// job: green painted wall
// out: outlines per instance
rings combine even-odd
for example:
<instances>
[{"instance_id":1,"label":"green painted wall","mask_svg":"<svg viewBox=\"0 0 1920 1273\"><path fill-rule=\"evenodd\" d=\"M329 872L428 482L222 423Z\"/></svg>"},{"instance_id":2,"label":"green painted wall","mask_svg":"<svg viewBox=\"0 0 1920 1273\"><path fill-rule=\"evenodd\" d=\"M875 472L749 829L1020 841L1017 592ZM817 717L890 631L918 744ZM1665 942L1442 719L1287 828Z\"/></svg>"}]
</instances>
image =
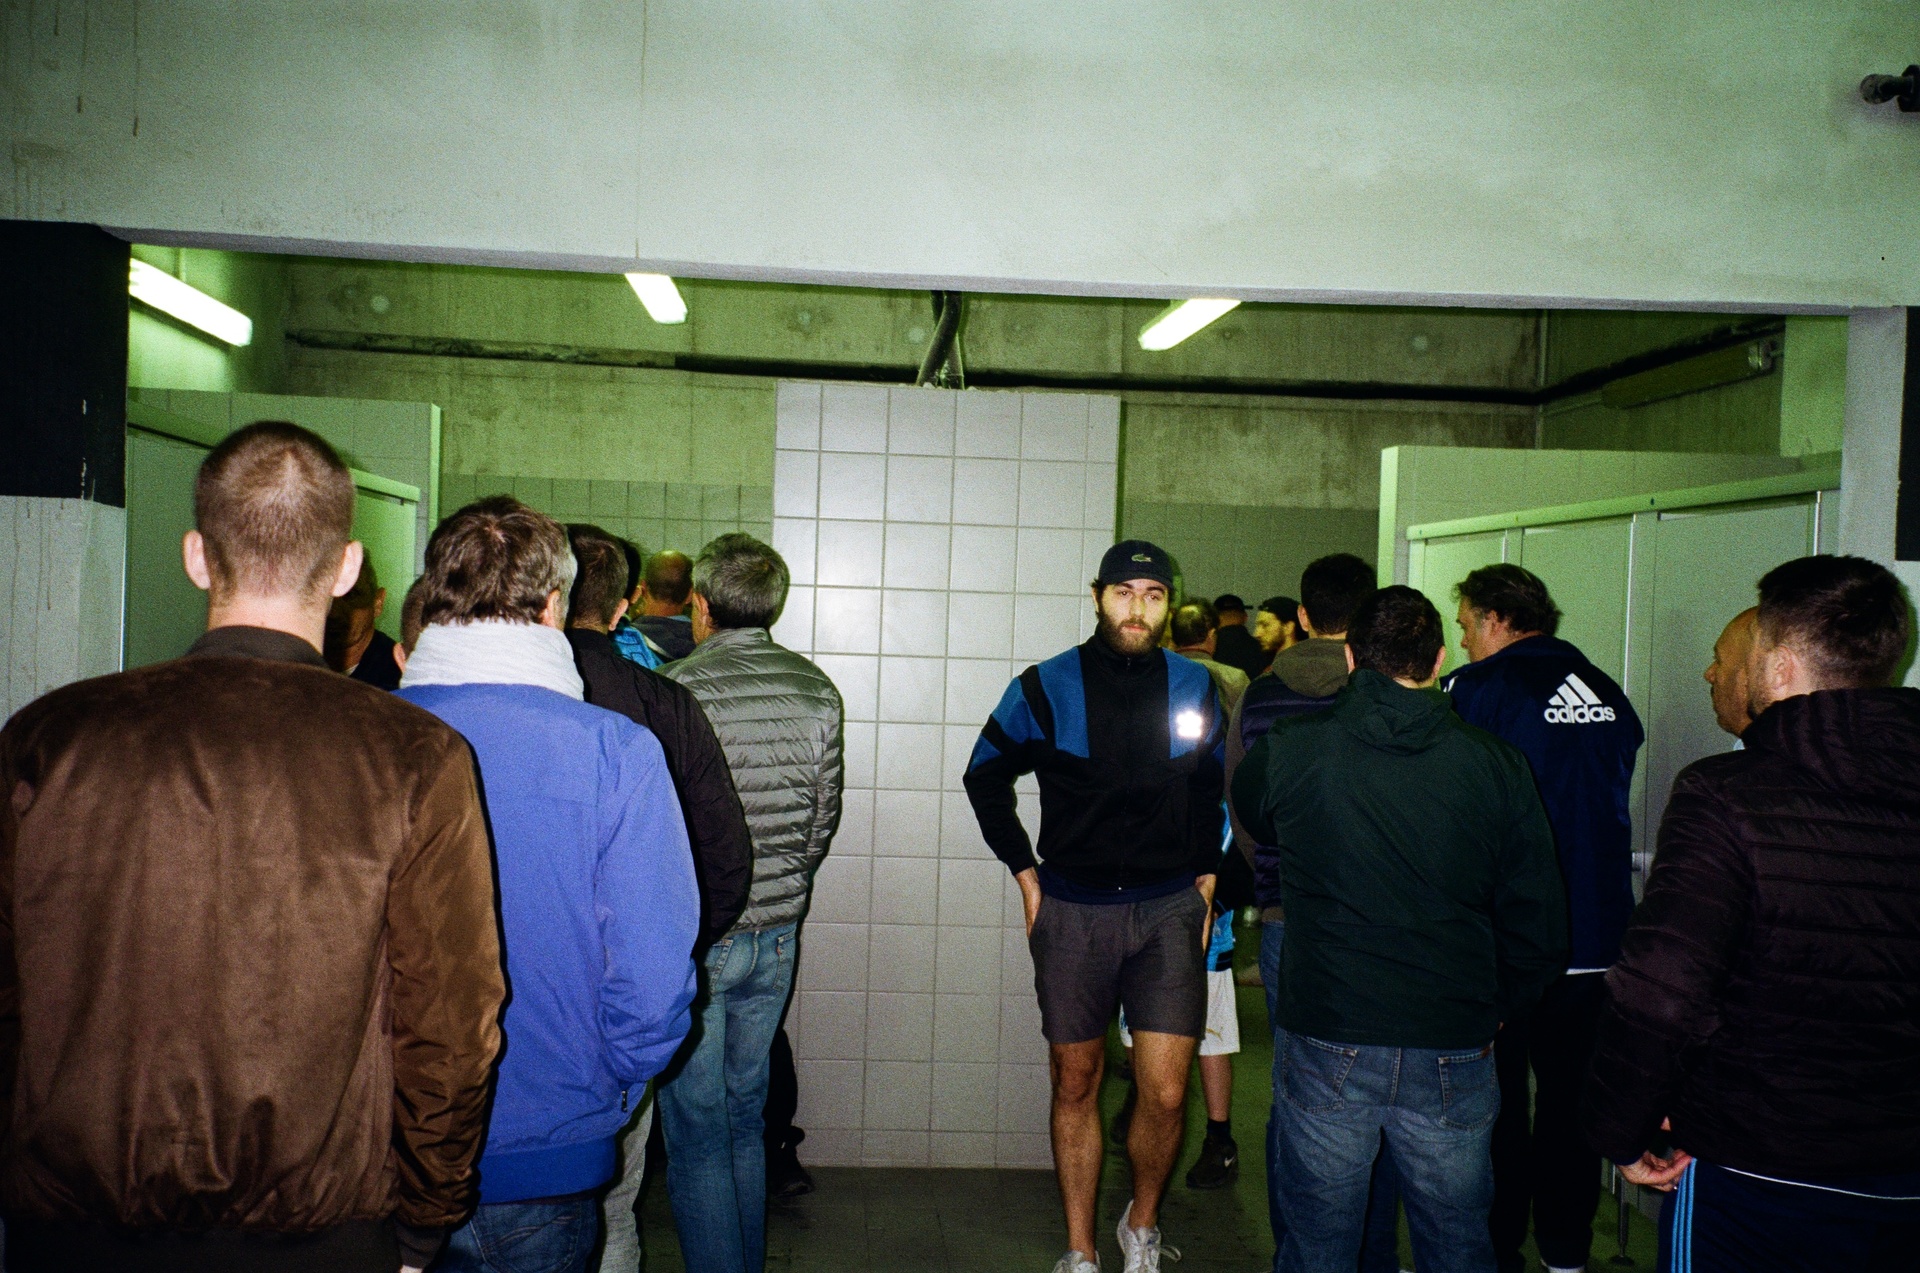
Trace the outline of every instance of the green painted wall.
<instances>
[{"instance_id":1,"label":"green painted wall","mask_svg":"<svg viewBox=\"0 0 1920 1273\"><path fill-rule=\"evenodd\" d=\"M137 301L130 306L128 384L135 388L188 389L218 392L278 392L284 382L286 369L284 330L287 290L287 258L266 255L138 245L132 247L133 256L167 272L244 313L254 321L253 340L248 346L235 348Z\"/></svg>"}]
</instances>

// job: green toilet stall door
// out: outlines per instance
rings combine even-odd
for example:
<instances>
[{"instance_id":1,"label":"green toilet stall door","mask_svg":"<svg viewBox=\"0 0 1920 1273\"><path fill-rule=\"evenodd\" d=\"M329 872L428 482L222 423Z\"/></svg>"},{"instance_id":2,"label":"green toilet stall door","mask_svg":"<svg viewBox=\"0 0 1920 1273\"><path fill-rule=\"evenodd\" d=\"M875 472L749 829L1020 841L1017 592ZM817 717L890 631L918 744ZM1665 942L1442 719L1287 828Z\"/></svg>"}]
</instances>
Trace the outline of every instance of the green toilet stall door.
<instances>
[{"instance_id":1,"label":"green toilet stall door","mask_svg":"<svg viewBox=\"0 0 1920 1273\"><path fill-rule=\"evenodd\" d=\"M180 540L193 526L193 483L200 463L225 434L222 430L139 403L130 403L127 443L127 545L124 667L130 668L179 657L205 628L206 596L185 576ZM415 487L355 469L356 503L353 534L364 544L389 598L378 627L398 640L401 600L415 576L416 509L421 495Z\"/></svg>"}]
</instances>

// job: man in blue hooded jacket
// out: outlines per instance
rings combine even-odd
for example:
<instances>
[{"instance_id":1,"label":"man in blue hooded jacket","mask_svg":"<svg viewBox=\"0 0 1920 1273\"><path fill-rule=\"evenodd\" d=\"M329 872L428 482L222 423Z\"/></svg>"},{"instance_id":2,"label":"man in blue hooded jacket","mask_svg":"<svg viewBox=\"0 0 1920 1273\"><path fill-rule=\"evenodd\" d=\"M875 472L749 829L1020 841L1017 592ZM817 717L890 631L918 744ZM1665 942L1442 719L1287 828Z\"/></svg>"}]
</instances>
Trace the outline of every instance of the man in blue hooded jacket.
<instances>
[{"instance_id":1,"label":"man in blue hooded jacket","mask_svg":"<svg viewBox=\"0 0 1920 1273\"><path fill-rule=\"evenodd\" d=\"M1492 1144L1496 1193L1489 1222L1500 1273L1518 1273L1531 1208L1537 1249L1548 1270L1582 1270L1589 1256L1600 1175L1599 1156L1578 1126L1578 1104L1593 1047L1606 970L1616 959L1633 908L1629 790L1643 728L1621 688L1571 644L1554 636L1561 616L1542 580L1516 564L1495 564L1473 571L1456 588L1462 645L1472 662L1453 673L1444 686L1461 718L1513 744L1527 757L1551 826L1569 900L1571 956L1567 973L1552 983L1533 1012L1504 1024L1495 1045L1503 1099ZM1529 1066L1534 1078L1532 1128L1529 1132Z\"/></svg>"},{"instance_id":2,"label":"man in blue hooded jacket","mask_svg":"<svg viewBox=\"0 0 1920 1273\"><path fill-rule=\"evenodd\" d=\"M559 524L509 497L496 497L465 507L437 528L427 547L420 634L398 693L456 728L472 747L494 841L509 997L502 1025L506 1040L480 1173L480 1204L469 1222L455 1232L437 1269L457 1273L583 1270L596 1241L598 1189L614 1174L617 1136L650 1079L666 1066L690 1028L700 904L681 808L660 744L648 730L619 714L588 704L562 624L576 563Z\"/></svg>"}]
</instances>

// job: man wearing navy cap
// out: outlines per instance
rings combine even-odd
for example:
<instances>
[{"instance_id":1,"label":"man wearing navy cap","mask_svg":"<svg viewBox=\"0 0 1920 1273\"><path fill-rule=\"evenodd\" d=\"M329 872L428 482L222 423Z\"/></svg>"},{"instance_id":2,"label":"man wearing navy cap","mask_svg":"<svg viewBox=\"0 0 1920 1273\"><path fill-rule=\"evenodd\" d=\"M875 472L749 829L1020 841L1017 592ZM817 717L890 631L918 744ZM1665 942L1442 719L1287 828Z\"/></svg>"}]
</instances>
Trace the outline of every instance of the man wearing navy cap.
<instances>
[{"instance_id":1,"label":"man wearing navy cap","mask_svg":"<svg viewBox=\"0 0 1920 1273\"><path fill-rule=\"evenodd\" d=\"M1108 1025L1122 1006L1132 1031L1138 1101L1128 1140L1134 1195L1117 1228L1127 1273L1145 1273L1158 1267L1158 1208L1178 1152L1189 1069L1206 1017L1206 961L1212 893L1222 848L1223 715L1209 675L1201 665L1161 648L1174 573L1166 551L1144 540L1127 540L1107 550L1092 588L1098 627L1090 640L1026 670L1011 683L975 746L964 783L987 843L1013 873L1022 890L1043 1030L1051 1051L1053 1149L1071 1245L1054 1273L1096 1273L1095 1214L1103 1148L1097 1101ZM1015 779L1029 772L1039 777L1041 813L1038 856L1016 814Z\"/></svg>"}]
</instances>

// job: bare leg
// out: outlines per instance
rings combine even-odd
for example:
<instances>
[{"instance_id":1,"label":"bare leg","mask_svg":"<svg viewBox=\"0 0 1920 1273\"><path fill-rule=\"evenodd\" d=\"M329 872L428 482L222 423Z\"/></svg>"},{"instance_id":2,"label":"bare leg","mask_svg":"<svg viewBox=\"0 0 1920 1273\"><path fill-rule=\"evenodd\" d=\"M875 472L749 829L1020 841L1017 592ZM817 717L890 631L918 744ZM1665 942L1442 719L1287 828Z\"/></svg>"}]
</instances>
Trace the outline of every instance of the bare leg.
<instances>
[{"instance_id":1,"label":"bare leg","mask_svg":"<svg viewBox=\"0 0 1920 1273\"><path fill-rule=\"evenodd\" d=\"M1103 1148L1097 1097L1104 1066L1105 1040L1101 1038L1077 1043L1049 1045L1052 1089L1051 1130L1056 1173L1067 1220L1069 1247L1092 1257L1096 1251L1094 1226Z\"/></svg>"},{"instance_id":2,"label":"bare leg","mask_svg":"<svg viewBox=\"0 0 1920 1273\"><path fill-rule=\"evenodd\" d=\"M1232 1054L1199 1056L1198 1066L1209 1119L1214 1122L1225 1122L1230 1118L1232 1089Z\"/></svg>"},{"instance_id":3,"label":"bare leg","mask_svg":"<svg viewBox=\"0 0 1920 1273\"><path fill-rule=\"evenodd\" d=\"M1198 1042L1196 1038L1137 1030L1134 1034L1134 1072L1138 1103L1127 1143L1133 1171L1133 1201L1129 1222L1134 1229L1157 1226L1158 1209L1177 1157L1182 1136L1188 1075Z\"/></svg>"}]
</instances>

